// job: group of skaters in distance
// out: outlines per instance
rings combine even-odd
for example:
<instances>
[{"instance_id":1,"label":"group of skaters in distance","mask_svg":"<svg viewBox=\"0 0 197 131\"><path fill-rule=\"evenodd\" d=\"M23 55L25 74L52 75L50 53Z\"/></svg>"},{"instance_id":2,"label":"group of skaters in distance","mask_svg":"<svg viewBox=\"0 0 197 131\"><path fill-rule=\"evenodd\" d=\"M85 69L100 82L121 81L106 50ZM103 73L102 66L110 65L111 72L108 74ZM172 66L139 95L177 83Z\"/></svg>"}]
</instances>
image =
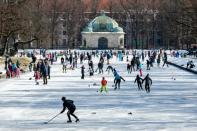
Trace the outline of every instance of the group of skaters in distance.
<instances>
[{"instance_id":1,"label":"group of skaters in distance","mask_svg":"<svg viewBox=\"0 0 197 131\"><path fill-rule=\"evenodd\" d=\"M142 85L144 82L145 86L145 90L148 94L150 91L150 87L152 84L152 79L151 79L149 74L147 74L142 80L143 73L142 69L143 65L143 63L146 63L146 69L149 70L153 67L153 63L157 63L157 67L164 67L166 64L168 68L167 57L167 53L162 50L154 51L142 51L141 53L134 51L132 51L132 58L130 61L128 57L130 54L129 50L125 52L123 51L114 51L110 50L106 51L96 51L98 50L92 51L88 51L80 52L68 50L62 53L61 60L62 68L62 72L66 73L68 68L69 69L74 70L78 67L77 63L79 59L81 66L81 79L85 79L86 73L87 72L89 73L89 76L94 76L96 72L98 74L103 74L104 72L104 64L108 65L107 66L106 70L108 73L112 72L114 77L114 90L120 89L121 81L125 81L125 79L117 72L115 68L113 68L110 64L110 60L114 57L116 57L119 61L123 61L126 57L126 61L128 62L127 66L127 70L128 74L131 74L132 72L139 71L139 74L136 76L135 83L137 82L138 88L138 90L143 90ZM107 81L105 77L103 77L101 81L101 88L98 90L101 92L106 91L104 92L108 92L107 85ZM96 68L95 67L95 63L94 65L92 57L96 57L100 60L99 61ZM88 62L88 68L87 66L88 72L87 70L86 72L86 68L83 63L86 59ZM162 60L164 65L160 65Z\"/></svg>"},{"instance_id":2,"label":"group of skaters in distance","mask_svg":"<svg viewBox=\"0 0 197 131\"><path fill-rule=\"evenodd\" d=\"M147 74L144 78L140 78L143 76L143 64L146 64L146 69L149 70L153 67L153 63L157 63L158 68L159 67L164 67L166 64L168 67L167 58L167 53L162 50L152 51L143 51L139 52L135 51L114 51L110 50L104 51L100 51L96 50L92 51L73 51L69 50L61 52L60 59L62 67L62 72L66 73L68 69L75 70L75 68L78 68L78 62L79 60L81 71L81 79L85 79L86 73L87 72L90 76L94 76L96 72L98 74L103 74L104 72L104 64L108 65L105 71L109 73L107 74L113 73L114 81L114 90L120 89L121 81L125 81L125 80L116 70L110 63L110 61L114 56L118 61L122 61L125 59L127 62L126 68L128 74L131 74L132 72L139 71L139 74L136 76L135 83L137 82L138 88L138 90L143 90L142 85L144 82L145 84L145 89L148 94L150 91L150 86L152 85L152 81L149 74ZM57 61L59 53L48 53L50 54L45 55L45 59L41 59L37 60L35 56L35 55L32 54L32 61L29 65L29 70L32 71L32 67L33 68L35 80L37 85L39 84L39 79L43 78L43 83L44 85L48 83L48 79L50 79L50 73L51 68L50 64L52 65L54 61ZM98 90L101 92L103 91L108 92L107 85L107 81L105 77L103 77L101 81L101 88ZM96 68L93 60L96 56L99 60ZM84 65L84 61L88 60L88 69L86 72L86 68ZM162 60L163 60L163 65L160 65ZM133 56L131 57L129 59L129 56Z\"/></svg>"}]
</instances>

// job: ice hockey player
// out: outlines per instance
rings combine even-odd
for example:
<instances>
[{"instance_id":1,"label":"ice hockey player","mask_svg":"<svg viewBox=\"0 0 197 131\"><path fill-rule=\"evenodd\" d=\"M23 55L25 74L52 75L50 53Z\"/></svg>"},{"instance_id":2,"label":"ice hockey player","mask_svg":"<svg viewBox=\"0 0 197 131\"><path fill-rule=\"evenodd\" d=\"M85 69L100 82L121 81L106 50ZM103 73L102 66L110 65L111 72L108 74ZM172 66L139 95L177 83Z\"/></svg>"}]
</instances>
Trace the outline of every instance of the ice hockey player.
<instances>
[{"instance_id":1,"label":"ice hockey player","mask_svg":"<svg viewBox=\"0 0 197 131\"><path fill-rule=\"evenodd\" d=\"M73 100L67 100L66 97L62 97L61 99L63 102L63 108L61 112L60 111L61 115L66 109L67 107L68 111L67 114L69 121L68 119L67 123L71 123L72 122L71 119L70 115L73 115L71 116L75 117L76 121L74 122L79 122L79 119L78 118L74 113L76 109L76 105L75 107Z\"/></svg>"}]
</instances>

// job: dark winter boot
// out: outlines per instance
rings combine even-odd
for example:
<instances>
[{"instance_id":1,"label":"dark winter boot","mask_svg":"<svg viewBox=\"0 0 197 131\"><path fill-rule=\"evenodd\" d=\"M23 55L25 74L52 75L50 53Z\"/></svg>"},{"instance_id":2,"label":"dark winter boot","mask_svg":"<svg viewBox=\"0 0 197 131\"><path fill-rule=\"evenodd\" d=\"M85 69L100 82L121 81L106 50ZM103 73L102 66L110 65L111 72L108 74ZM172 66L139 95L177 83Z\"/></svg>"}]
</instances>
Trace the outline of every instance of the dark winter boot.
<instances>
[{"instance_id":1,"label":"dark winter boot","mask_svg":"<svg viewBox=\"0 0 197 131\"><path fill-rule=\"evenodd\" d=\"M72 121L70 120L68 120L67 123L72 123Z\"/></svg>"},{"instance_id":2,"label":"dark winter boot","mask_svg":"<svg viewBox=\"0 0 197 131\"><path fill-rule=\"evenodd\" d=\"M76 121L76 123L81 121L78 120L80 119L76 119L75 123Z\"/></svg>"}]
</instances>

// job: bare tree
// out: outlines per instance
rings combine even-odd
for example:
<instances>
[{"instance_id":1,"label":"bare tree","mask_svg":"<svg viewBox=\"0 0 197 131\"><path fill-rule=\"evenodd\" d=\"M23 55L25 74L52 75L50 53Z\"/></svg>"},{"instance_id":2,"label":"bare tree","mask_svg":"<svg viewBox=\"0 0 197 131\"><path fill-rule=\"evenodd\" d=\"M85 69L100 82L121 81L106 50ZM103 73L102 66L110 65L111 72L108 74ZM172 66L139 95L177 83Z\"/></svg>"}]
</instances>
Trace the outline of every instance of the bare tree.
<instances>
[{"instance_id":1,"label":"bare tree","mask_svg":"<svg viewBox=\"0 0 197 131\"><path fill-rule=\"evenodd\" d=\"M17 2L11 1L13 2L7 2L0 5L0 13L1 17L0 22L0 33L1 43L2 47L0 55L13 55L17 52L16 47L20 44L17 42L21 41L28 41L30 40L26 37L26 33L24 32L28 32L29 26L29 21L24 14L24 10L26 10L25 5L27 1L25 0L18 0ZM21 44L25 44L28 42L22 42Z\"/></svg>"}]
</instances>

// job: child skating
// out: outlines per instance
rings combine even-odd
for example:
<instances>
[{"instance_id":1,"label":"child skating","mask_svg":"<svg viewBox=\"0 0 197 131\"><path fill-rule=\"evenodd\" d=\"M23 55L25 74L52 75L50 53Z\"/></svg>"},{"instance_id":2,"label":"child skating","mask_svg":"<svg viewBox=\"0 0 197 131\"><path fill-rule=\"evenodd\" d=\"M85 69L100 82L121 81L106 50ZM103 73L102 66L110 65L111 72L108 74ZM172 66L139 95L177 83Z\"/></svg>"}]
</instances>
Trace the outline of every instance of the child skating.
<instances>
[{"instance_id":1,"label":"child skating","mask_svg":"<svg viewBox=\"0 0 197 131\"><path fill-rule=\"evenodd\" d=\"M104 92L108 93L107 84L107 80L106 82L105 77L103 77L101 83L100 93L102 93L102 91L106 91Z\"/></svg>"}]
</instances>

